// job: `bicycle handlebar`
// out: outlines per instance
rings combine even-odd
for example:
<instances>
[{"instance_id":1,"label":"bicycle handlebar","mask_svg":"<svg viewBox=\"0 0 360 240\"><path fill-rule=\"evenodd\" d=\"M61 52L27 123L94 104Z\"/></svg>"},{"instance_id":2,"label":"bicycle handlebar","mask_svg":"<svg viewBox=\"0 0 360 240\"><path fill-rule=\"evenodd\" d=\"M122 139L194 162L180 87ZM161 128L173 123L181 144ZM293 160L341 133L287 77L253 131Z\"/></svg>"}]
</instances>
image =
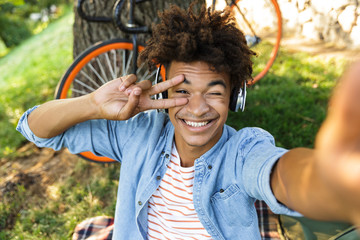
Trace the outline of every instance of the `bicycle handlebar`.
<instances>
[{"instance_id":1,"label":"bicycle handlebar","mask_svg":"<svg viewBox=\"0 0 360 240\"><path fill-rule=\"evenodd\" d=\"M133 10L134 4L138 3L139 2L144 2L144 0L137 0L135 3L134 0L130 0L130 9L129 11L130 15L128 23L126 27L121 21L120 14L121 16L121 11L123 7L125 0L119 0L115 3L114 7L113 18L116 25L117 26L118 26L120 30L126 33L132 33L130 34L139 33L149 33L151 32L148 26L138 26L134 24L133 19Z\"/></svg>"},{"instance_id":2,"label":"bicycle handlebar","mask_svg":"<svg viewBox=\"0 0 360 240\"><path fill-rule=\"evenodd\" d=\"M89 16L85 14L82 7L85 0L78 0L77 5L77 11L80 17L85 20L91 22L112 22L112 18L101 16Z\"/></svg>"},{"instance_id":3,"label":"bicycle handlebar","mask_svg":"<svg viewBox=\"0 0 360 240\"><path fill-rule=\"evenodd\" d=\"M121 21L121 12L123 8L125 1L126 0L117 0L115 4L114 3L113 16L112 18L101 16L87 16L83 10L83 5L85 1L86 0L78 0L77 5L77 11L80 17L85 20L91 22L104 22L102 23L110 22L114 22L117 27L122 31L126 33L134 34L141 33L151 33L151 31L149 27L145 26L137 26L137 25L132 22L134 22L133 17L133 13L134 5L138 3L144 2L149 0L130 0L130 7L129 11L130 13L129 17L129 21L128 23L124 25Z\"/></svg>"}]
</instances>

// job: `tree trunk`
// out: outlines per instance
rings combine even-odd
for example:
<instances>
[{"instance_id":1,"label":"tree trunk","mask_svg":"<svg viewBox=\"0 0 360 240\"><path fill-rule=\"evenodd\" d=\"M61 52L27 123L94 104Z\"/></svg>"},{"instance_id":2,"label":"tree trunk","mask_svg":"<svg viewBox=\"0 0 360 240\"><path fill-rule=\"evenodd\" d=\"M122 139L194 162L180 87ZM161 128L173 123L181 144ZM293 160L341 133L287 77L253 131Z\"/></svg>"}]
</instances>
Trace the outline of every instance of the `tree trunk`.
<instances>
[{"instance_id":1,"label":"tree trunk","mask_svg":"<svg viewBox=\"0 0 360 240\"><path fill-rule=\"evenodd\" d=\"M92 45L100 41L115 38L126 38L131 39L130 35L122 32L112 23L103 23L89 22L81 18L78 14L76 8L77 0L74 1L75 18L73 30L74 39L73 48L73 56L74 58L87 48ZM136 5L134 13L135 19L139 24L149 26L153 23L159 23L158 12L168 8L171 4L175 4L183 8L187 8L192 0L151 0ZM86 0L84 4L83 8L86 15L93 16L104 16L111 17L113 13L113 6L116 0ZM144 44L150 35L148 34L139 34L138 39L140 43ZM125 6L121 17L123 23L127 23L127 7ZM205 0L199 0L199 4L205 3Z\"/></svg>"}]
</instances>

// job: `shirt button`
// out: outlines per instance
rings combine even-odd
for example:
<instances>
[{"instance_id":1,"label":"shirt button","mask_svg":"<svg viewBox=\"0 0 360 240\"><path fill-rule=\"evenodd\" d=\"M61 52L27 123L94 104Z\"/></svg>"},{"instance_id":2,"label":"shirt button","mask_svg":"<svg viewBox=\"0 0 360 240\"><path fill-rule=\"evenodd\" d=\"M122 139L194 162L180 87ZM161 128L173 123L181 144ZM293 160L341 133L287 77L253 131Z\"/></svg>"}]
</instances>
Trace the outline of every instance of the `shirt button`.
<instances>
[{"instance_id":1,"label":"shirt button","mask_svg":"<svg viewBox=\"0 0 360 240\"><path fill-rule=\"evenodd\" d=\"M169 154L165 154L165 157L168 158L169 158Z\"/></svg>"},{"instance_id":2,"label":"shirt button","mask_svg":"<svg viewBox=\"0 0 360 240\"><path fill-rule=\"evenodd\" d=\"M138 205L141 206L142 204L142 202L140 201L138 201Z\"/></svg>"},{"instance_id":3,"label":"shirt button","mask_svg":"<svg viewBox=\"0 0 360 240\"><path fill-rule=\"evenodd\" d=\"M220 189L220 193L223 193L224 191L224 189Z\"/></svg>"},{"instance_id":4,"label":"shirt button","mask_svg":"<svg viewBox=\"0 0 360 240\"><path fill-rule=\"evenodd\" d=\"M157 176L156 179L159 180L161 179L161 176Z\"/></svg>"},{"instance_id":5,"label":"shirt button","mask_svg":"<svg viewBox=\"0 0 360 240\"><path fill-rule=\"evenodd\" d=\"M209 165L208 168L210 171L212 169L212 165Z\"/></svg>"}]
</instances>

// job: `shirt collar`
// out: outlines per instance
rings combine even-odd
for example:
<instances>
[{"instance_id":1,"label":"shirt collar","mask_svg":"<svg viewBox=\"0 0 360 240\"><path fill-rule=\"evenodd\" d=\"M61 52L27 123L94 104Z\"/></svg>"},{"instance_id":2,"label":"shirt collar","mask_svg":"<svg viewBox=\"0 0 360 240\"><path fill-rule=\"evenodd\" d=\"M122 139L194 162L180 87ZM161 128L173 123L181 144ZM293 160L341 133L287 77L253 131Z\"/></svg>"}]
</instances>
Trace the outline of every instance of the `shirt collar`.
<instances>
[{"instance_id":1,"label":"shirt collar","mask_svg":"<svg viewBox=\"0 0 360 240\"><path fill-rule=\"evenodd\" d=\"M208 165L211 163L215 156L217 156L220 150L227 141L230 135L230 134L229 130L232 128L228 127L230 126L224 125L222 134L219 140L212 148L197 159L196 161L202 161L206 163Z\"/></svg>"}]
</instances>

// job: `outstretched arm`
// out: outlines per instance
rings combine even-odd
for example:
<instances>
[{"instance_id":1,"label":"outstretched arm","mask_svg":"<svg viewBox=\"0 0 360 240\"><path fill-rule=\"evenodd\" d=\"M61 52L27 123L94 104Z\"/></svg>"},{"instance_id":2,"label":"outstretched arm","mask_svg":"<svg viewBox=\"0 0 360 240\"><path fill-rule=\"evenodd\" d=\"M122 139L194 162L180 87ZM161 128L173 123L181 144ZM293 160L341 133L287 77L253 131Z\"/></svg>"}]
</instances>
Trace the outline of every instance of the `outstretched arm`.
<instances>
[{"instance_id":1,"label":"outstretched arm","mask_svg":"<svg viewBox=\"0 0 360 240\"><path fill-rule=\"evenodd\" d=\"M187 99L183 98L155 100L151 99L152 95L162 92L180 83L184 80L184 76L178 76L170 80L152 86L150 81L142 81L137 84L135 75L128 75L109 82L90 94L75 98L49 101L36 109L29 115L28 120L29 126L35 135L42 138L48 138L53 137L63 132L75 124L88 120L94 119L127 120L140 112L152 109L165 108L169 108L183 105L187 103Z\"/></svg>"},{"instance_id":2,"label":"outstretched arm","mask_svg":"<svg viewBox=\"0 0 360 240\"><path fill-rule=\"evenodd\" d=\"M336 88L330 101L328 115L321 127L316 138L315 150L301 148L292 150L285 154L278 162L273 171L271 178L271 185L274 193L277 199L288 207L298 211L308 217L320 220L340 220L356 224L360 224L360 61L349 69L342 78Z\"/></svg>"}]
</instances>

